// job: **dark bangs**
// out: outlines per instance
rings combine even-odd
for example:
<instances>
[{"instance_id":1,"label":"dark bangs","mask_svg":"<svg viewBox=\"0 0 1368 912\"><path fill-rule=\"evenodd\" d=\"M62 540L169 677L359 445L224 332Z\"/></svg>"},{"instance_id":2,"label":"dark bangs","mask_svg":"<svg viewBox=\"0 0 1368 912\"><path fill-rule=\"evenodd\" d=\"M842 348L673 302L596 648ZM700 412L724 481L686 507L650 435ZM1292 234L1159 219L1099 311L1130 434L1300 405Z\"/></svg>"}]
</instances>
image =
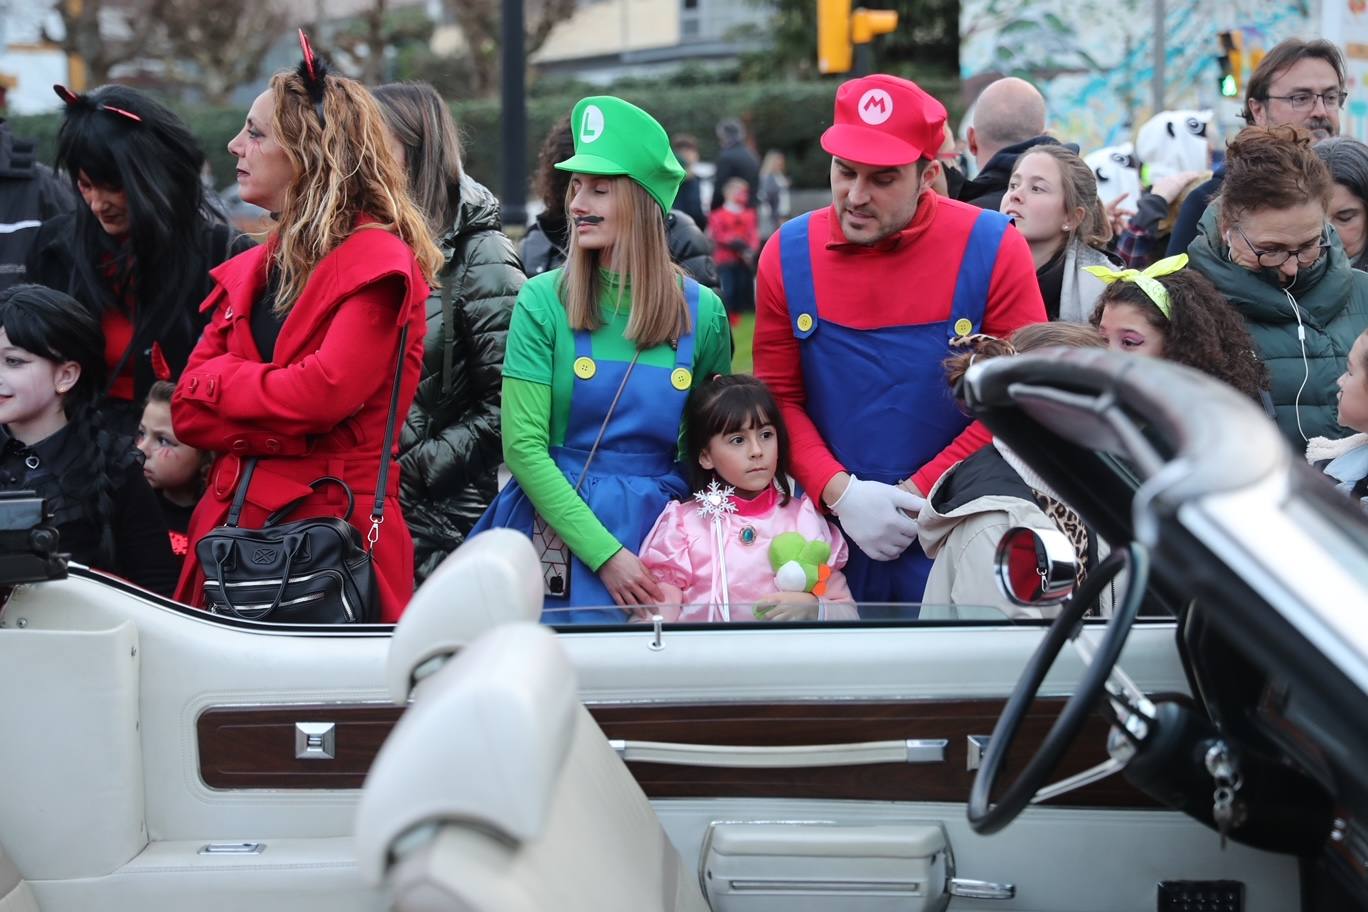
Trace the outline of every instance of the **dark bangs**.
<instances>
[{"instance_id":1,"label":"dark bangs","mask_svg":"<svg viewBox=\"0 0 1368 912\"><path fill-rule=\"evenodd\" d=\"M690 482L694 490L701 490L717 477L712 471L703 469L698 462L698 457L716 435L725 435L768 424L774 427L778 443L778 455L775 480L783 495L785 504L792 493L789 482L790 468L790 447L787 432L774 397L763 382L748 374L734 374L716 377L693 391L686 406L686 447L689 459L688 470Z\"/></svg>"},{"instance_id":2,"label":"dark bangs","mask_svg":"<svg viewBox=\"0 0 1368 912\"><path fill-rule=\"evenodd\" d=\"M4 330L10 343L36 356L58 363L72 361L81 366L80 378L68 397L93 405L103 394L105 383L104 335L100 321L69 295L43 286L24 283L0 293L0 329Z\"/></svg>"},{"instance_id":3,"label":"dark bangs","mask_svg":"<svg viewBox=\"0 0 1368 912\"><path fill-rule=\"evenodd\" d=\"M115 188L126 194L131 233L126 244L107 236L87 205L76 205L73 255L76 278L72 290L78 299L98 313L123 307L127 294L116 296L114 287L130 288L136 301L135 332L143 338L172 326L193 337L193 315L183 297L203 281L203 226L218 219L207 207L200 172L206 158L186 125L174 112L141 91L120 85L105 85L83 96L79 104L68 106L58 139L57 165L67 171L74 187L82 172L95 184ZM132 113L142 119L135 121L101 105ZM116 275L111 278L106 263L112 263Z\"/></svg>"},{"instance_id":4,"label":"dark bangs","mask_svg":"<svg viewBox=\"0 0 1368 912\"><path fill-rule=\"evenodd\" d=\"M74 187L82 171L96 185L117 190L124 190L124 181L117 151L124 141L110 134L123 134L139 129L139 125L118 117L123 123L114 123L116 115L97 111L68 115L60 130L56 160L57 169L66 171Z\"/></svg>"}]
</instances>

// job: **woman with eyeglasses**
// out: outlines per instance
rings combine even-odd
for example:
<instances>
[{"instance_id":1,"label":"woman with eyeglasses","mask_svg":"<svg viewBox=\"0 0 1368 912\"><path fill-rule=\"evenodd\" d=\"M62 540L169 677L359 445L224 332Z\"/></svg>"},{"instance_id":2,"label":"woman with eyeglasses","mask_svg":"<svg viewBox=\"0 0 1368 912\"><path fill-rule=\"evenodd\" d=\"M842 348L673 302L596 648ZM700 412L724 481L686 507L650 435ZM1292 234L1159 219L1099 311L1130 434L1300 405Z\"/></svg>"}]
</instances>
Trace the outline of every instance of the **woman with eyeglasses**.
<instances>
[{"instance_id":1,"label":"woman with eyeglasses","mask_svg":"<svg viewBox=\"0 0 1368 912\"><path fill-rule=\"evenodd\" d=\"M414 588L413 543L401 512L397 465L378 494L381 460L391 412L402 422L412 403L422 367L426 300L443 258L430 233L425 213L411 200L403 164L394 155L380 106L361 83L329 73L300 34L306 57L297 70L277 73L251 106L243 128L230 142L243 199L276 214L276 224L264 243L214 270L214 288L204 305L211 318L171 399L174 429L181 442L218 453L204 496L188 524L189 552L177 593L182 602L206 603L205 580L196 552L197 541L225 520L241 487L239 527L260 530L274 512L290 507L289 519L338 516L369 538L380 620L397 621ZM396 364L404 364L396 392ZM356 499L352 510L343 485Z\"/></svg>"},{"instance_id":2,"label":"woman with eyeglasses","mask_svg":"<svg viewBox=\"0 0 1368 912\"><path fill-rule=\"evenodd\" d=\"M109 84L81 96L62 86L53 87L66 106L57 146L57 167L67 172L84 205L43 224L31 251L27 267L29 280L69 294L100 320L104 333L108 383L99 393L103 415L121 433L131 435L136 431L143 401L154 381L175 379L181 372L204 325L198 309L212 285L208 270L253 245L231 228L207 205L200 173L206 158L185 123L169 109L136 89Z\"/></svg>"},{"instance_id":3,"label":"woman with eyeglasses","mask_svg":"<svg viewBox=\"0 0 1368 912\"><path fill-rule=\"evenodd\" d=\"M1226 175L1220 193L1201 220L1199 235L1189 249L1192 266L1209 278L1240 313L1272 378L1271 394L1280 431L1299 452L1315 436L1338 438L1351 433L1336 420L1337 378L1354 340L1368 327L1368 274L1354 270L1337 233L1329 229L1329 210L1334 184L1331 174L1312 147L1311 135L1301 127L1253 127L1244 128L1227 146Z\"/></svg>"}]
</instances>

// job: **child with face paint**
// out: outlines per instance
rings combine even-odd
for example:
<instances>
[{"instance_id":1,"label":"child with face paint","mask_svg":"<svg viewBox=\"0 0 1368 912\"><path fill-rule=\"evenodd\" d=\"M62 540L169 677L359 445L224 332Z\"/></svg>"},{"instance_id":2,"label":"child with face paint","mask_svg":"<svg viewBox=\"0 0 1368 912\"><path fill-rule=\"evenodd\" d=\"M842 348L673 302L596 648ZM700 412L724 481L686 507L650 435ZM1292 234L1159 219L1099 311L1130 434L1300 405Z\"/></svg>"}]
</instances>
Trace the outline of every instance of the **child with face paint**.
<instances>
[{"instance_id":1,"label":"child with face paint","mask_svg":"<svg viewBox=\"0 0 1368 912\"><path fill-rule=\"evenodd\" d=\"M177 438L172 424L170 406L175 385L166 381L159 381L150 388L137 431L136 443L144 458L143 475L155 493L168 528L172 552L182 560L188 552L188 528L191 516L204 491L212 453L189 446Z\"/></svg>"},{"instance_id":2,"label":"child with face paint","mask_svg":"<svg viewBox=\"0 0 1368 912\"><path fill-rule=\"evenodd\" d=\"M1240 315L1203 275L1187 267L1186 253L1160 260L1144 270L1091 267L1087 270L1107 284L1090 318L1111 350L1164 358L1214 376L1258 402L1271 413L1268 369L1255 353L1254 343Z\"/></svg>"},{"instance_id":3,"label":"child with face paint","mask_svg":"<svg viewBox=\"0 0 1368 912\"><path fill-rule=\"evenodd\" d=\"M644 537L668 502L689 494L678 460L684 404L690 390L705 378L729 371L730 339L724 308L716 295L684 276L669 258L665 216L684 176L664 129L645 111L611 96L581 99L571 115L575 154L554 167L571 174L565 209L572 226L567 264L531 277L519 292L507 339L502 388L503 453L512 477L471 533L494 527L514 528L529 534L542 556L546 596L543 620L549 623L616 623L644 613L663 599L660 587L638 556Z\"/></svg>"},{"instance_id":4,"label":"child with face paint","mask_svg":"<svg viewBox=\"0 0 1368 912\"><path fill-rule=\"evenodd\" d=\"M112 433L96 407L105 390L104 339L98 318L64 293L36 285L17 285L0 295L0 491L32 490L45 500L60 536L59 549L81 563L116 574L154 592L170 594L179 570L172 556L165 525L130 438Z\"/></svg>"}]
</instances>

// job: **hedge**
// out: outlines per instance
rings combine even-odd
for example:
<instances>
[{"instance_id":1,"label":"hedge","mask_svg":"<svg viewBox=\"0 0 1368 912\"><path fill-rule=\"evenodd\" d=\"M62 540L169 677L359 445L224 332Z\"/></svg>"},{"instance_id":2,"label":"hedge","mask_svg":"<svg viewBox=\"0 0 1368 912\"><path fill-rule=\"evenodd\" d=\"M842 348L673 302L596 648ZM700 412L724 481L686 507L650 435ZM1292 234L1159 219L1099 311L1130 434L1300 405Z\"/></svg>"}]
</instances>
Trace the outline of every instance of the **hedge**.
<instances>
[{"instance_id":1,"label":"hedge","mask_svg":"<svg viewBox=\"0 0 1368 912\"><path fill-rule=\"evenodd\" d=\"M671 134L688 132L698 138L705 161L716 153L715 125L721 119L735 116L747 124L761 150L778 149L786 154L790 177L799 188L825 186L829 159L817 143L822 131L830 124L836 80L806 82L744 83L731 85L622 87L617 94L653 113ZM501 186L499 103L493 101L456 102L451 107L463 134L466 170L494 190ZM225 147L243 124L244 109L199 109L181 111L205 149L219 187L232 183L236 163ZM555 120L569 111L579 95L560 97L549 95L528 100L527 168L533 171L540 141ZM14 134L38 139L40 159L52 162L60 114L13 117L9 122ZM952 122L958 121L960 97L957 79L923 78L920 84L950 106Z\"/></svg>"}]
</instances>

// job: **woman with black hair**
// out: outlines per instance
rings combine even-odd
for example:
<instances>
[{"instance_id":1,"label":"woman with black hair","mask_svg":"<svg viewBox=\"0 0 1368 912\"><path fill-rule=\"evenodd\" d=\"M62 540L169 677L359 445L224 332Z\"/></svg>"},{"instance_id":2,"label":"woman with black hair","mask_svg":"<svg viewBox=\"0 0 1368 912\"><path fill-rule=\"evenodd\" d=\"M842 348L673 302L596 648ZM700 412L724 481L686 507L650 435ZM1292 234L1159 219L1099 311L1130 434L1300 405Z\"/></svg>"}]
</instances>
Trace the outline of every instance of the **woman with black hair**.
<instances>
[{"instance_id":1,"label":"woman with black hair","mask_svg":"<svg viewBox=\"0 0 1368 912\"><path fill-rule=\"evenodd\" d=\"M100 320L105 340L107 414L122 433L135 432L141 405L154 381L175 379L183 368L204 324L198 310L212 286L208 270L253 244L224 223L207 202L200 174L205 157L185 123L167 108L136 89L109 84L82 96L55 86L67 107L58 137L57 165L66 171L85 204L42 225L28 261L29 280L70 294Z\"/></svg>"},{"instance_id":2,"label":"woman with black hair","mask_svg":"<svg viewBox=\"0 0 1368 912\"><path fill-rule=\"evenodd\" d=\"M143 464L131 438L111 432L97 407L105 387L104 338L97 318L64 293L32 284L15 286L0 295L0 490L34 490L45 499L60 535L60 549L77 561L113 573L158 593L171 594L178 572L161 511L143 473Z\"/></svg>"}]
</instances>

